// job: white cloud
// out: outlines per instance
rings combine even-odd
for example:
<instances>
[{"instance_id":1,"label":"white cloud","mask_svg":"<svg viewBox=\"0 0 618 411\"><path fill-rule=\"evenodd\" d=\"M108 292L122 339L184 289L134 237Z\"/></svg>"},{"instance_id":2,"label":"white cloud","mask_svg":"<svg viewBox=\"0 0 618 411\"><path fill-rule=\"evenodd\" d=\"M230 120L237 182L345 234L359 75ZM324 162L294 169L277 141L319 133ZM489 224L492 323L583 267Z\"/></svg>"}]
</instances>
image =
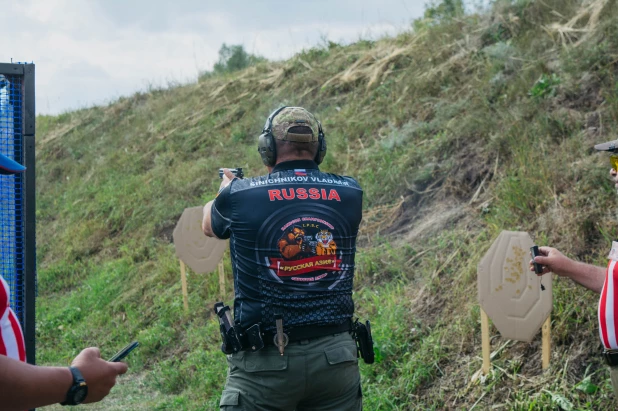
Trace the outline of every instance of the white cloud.
<instances>
[{"instance_id":1,"label":"white cloud","mask_svg":"<svg viewBox=\"0 0 618 411\"><path fill-rule=\"evenodd\" d=\"M9 2L9 18L0 29L0 38L12 39L0 48L0 61L35 62L37 74L37 112L54 114L73 109L106 102L123 95L128 95L151 84L159 86L172 82L194 81L200 71L211 69L217 58L221 44L244 44L246 51L272 59L285 59L300 51L321 44L324 38L337 42L348 43L363 38L373 39L408 28L411 20L422 15L424 0L383 0L380 4L367 0L317 0L291 5L287 0L221 2L205 0L177 0L173 2L161 0L0 0Z\"/></svg>"}]
</instances>

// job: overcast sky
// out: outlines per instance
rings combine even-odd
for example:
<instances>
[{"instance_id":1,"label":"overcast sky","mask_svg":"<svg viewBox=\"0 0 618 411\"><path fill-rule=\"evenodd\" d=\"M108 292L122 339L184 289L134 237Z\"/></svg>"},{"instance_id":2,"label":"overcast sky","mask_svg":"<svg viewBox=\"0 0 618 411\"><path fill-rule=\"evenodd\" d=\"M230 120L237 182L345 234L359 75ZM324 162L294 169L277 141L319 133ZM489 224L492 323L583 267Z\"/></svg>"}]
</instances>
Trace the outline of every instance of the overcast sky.
<instances>
[{"instance_id":1,"label":"overcast sky","mask_svg":"<svg viewBox=\"0 0 618 411\"><path fill-rule=\"evenodd\" d=\"M162 0L0 0L3 17L0 27L0 62L34 62L36 66L37 114L53 114L104 103L152 86L158 87L176 83L195 82L199 72L211 69L218 57L218 50L222 44L242 44L248 52L273 60L289 58L299 51L323 44L325 39L346 44L361 39L375 39L409 29L412 20L422 16L426 0L266 0L262 1Z\"/></svg>"}]
</instances>

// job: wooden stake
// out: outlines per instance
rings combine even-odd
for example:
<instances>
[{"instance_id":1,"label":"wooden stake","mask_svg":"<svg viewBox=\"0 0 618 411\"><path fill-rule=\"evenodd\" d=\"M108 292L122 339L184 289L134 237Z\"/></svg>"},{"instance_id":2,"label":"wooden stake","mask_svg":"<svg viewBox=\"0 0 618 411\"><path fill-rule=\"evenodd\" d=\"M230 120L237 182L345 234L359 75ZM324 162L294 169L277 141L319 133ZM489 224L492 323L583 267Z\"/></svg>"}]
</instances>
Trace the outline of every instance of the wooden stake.
<instances>
[{"instance_id":1,"label":"wooden stake","mask_svg":"<svg viewBox=\"0 0 618 411\"><path fill-rule=\"evenodd\" d=\"M486 376L490 370L490 352L489 329L489 322L488 317L484 310L480 307L481 317L482 340L483 362L482 371Z\"/></svg>"},{"instance_id":2,"label":"wooden stake","mask_svg":"<svg viewBox=\"0 0 618 411\"><path fill-rule=\"evenodd\" d=\"M223 299L225 296L225 275L223 259L219 262L218 266L219 278L220 294Z\"/></svg>"},{"instance_id":3,"label":"wooden stake","mask_svg":"<svg viewBox=\"0 0 618 411\"><path fill-rule=\"evenodd\" d=\"M189 312L188 301L188 292L187 287L186 272L186 268L184 263L182 260L178 260L180 261L181 277L182 287L183 297L183 301L185 312L187 313Z\"/></svg>"},{"instance_id":4,"label":"wooden stake","mask_svg":"<svg viewBox=\"0 0 618 411\"><path fill-rule=\"evenodd\" d=\"M544 323L542 327L542 369L545 370L549 367L550 362L551 342L551 313Z\"/></svg>"}]
</instances>

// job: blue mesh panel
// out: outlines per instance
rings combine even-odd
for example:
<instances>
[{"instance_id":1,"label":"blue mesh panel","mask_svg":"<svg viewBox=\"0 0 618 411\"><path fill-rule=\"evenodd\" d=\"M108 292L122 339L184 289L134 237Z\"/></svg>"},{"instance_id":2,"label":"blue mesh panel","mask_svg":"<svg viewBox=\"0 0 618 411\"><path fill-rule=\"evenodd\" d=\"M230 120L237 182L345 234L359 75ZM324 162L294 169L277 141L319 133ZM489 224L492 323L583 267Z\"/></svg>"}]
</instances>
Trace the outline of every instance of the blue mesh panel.
<instances>
[{"instance_id":1,"label":"blue mesh panel","mask_svg":"<svg viewBox=\"0 0 618 411\"><path fill-rule=\"evenodd\" d=\"M11 290L11 306L24 327L24 240L23 211L24 197L23 174L21 175L0 175L0 273L8 283ZM0 153L22 164L22 77L0 75Z\"/></svg>"}]
</instances>

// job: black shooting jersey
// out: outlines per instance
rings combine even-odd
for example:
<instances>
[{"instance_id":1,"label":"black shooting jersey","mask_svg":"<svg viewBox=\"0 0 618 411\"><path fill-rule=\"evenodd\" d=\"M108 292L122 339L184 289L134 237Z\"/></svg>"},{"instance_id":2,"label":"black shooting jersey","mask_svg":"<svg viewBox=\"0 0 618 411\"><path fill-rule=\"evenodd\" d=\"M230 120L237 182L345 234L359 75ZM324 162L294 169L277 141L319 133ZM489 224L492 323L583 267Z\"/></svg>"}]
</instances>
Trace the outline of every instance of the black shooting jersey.
<instances>
[{"instance_id":1,"label":"black shooting jersey","mask_svg":"<svg viewBox=\"0 0 618 411\"><path fill-rule=\"evenodd\" d=\"M362 216L362 190L354 178L321 172L315 162L308 160L298 160L277 164L270 174L249 179L235 179L219 193L212 207L211 222L213 231L218 238L229 238L235 289L234 315L244 328L261 322L262 330L275 331L275 315L282 314L285 328L297 326L340 324L352 317L354 310L352 293L357 233Z\"/></svg>"}]
</instances>

